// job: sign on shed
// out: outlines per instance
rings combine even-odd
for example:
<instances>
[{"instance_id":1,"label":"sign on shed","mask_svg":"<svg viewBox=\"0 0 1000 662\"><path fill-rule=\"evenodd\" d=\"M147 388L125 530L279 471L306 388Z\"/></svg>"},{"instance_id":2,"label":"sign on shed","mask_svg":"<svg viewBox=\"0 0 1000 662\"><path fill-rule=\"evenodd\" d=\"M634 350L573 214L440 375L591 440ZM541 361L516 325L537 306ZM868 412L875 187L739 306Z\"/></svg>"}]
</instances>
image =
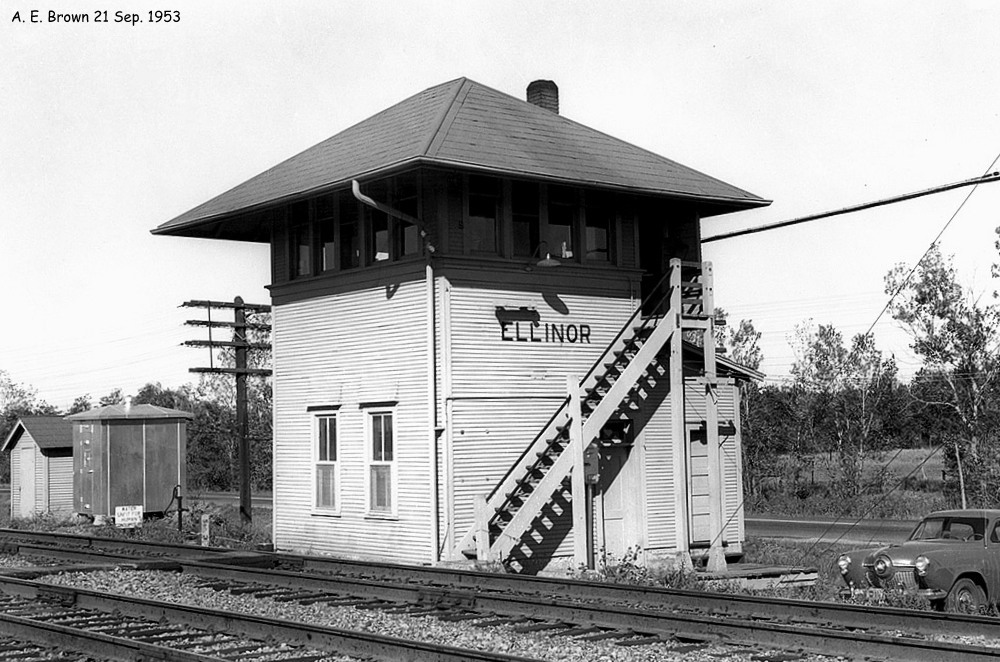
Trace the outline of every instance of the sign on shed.
<instances>
[{"instance_id":1,"label":"sign on shed","mask_svg":"<svg viewBox=\"0 0 1000 662\"><path fill-rule=\"evenodd\" d=\"M142 526L144 513L142 505L129 505L125 506L115 506L115 525L119 528L136 528Z\"/></svg>"}]
</instances>

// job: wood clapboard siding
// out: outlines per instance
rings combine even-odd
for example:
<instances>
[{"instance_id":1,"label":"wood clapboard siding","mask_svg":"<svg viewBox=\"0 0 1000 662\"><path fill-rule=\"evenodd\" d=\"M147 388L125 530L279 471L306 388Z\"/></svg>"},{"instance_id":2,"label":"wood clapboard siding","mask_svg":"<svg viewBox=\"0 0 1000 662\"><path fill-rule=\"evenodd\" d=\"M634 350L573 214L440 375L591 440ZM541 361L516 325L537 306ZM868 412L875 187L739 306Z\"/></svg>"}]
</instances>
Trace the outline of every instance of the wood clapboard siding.
<instances>
[{"instance_id":1,"label":"wood clapboard siding","mask_svg":"<svg viewBox=\"0 0 1000 662\"><path fill-rule=\"evenodd\" d=\"M48 464L49 477L48 484L49 493L48 508L51 512L58 514L70 514L73 509L73 459L72 454L60 457L48 457Z\"/></svg>"},{"instance_id":2,"label":"wood clapboard siding","mask_svg":"<svg viewBox=\"0 0 1000 662\"><path fill-rule=\"evenodd\" d=\"M664 375L655 385L646 402L658 402L658 407L650 411L645 409L635 417L636 435L635 443L643 445L645 461L646 546L646 551L660 551L676 549L677 524L676 519L675 494L677 489L685 490L686 486L675 486L673 463L672 415L669 397L669 379Z\"/></svg>"},{"instance_id":3,"label":"wood clapboard siding","mask_svg":"<svg viewBox=\"0 0 1000 662\"><path fill-rule=\"evenodd\" d=\"M448 426L453 462L454 536L461 536L473 525L474 495L490 493L560 405L565 396L568 374L582 379L634 310L634 302L627 298L545 294L495 289L451 287L448 300L450 373L449 392L452 408ZM536 342L531 342L530 322L522 321L518 327L508 326L507 337L526 340L504 340L496 308L511 310L523 308L536 311L540 326L534 327ZM531 553L556 557L573 555L572 535L561 536L562 527L557 527L560 533L532 544ZM573 343L544 336L546 324L575 325L578 342ZM589 342L579 342L580 325L589 326Z\"/></svg>"},{"instance_id":4,"label":"wood clapboard siding","mask_svg":"<svg viewBox=\"0 0 1000 662\"><path fill-rule=\"evenodd\" d=\"M48 508L48 498L49 494L48 485L49 474L48 469L48 458L42 454L40 449L37 445L34 447L35 461L34 481L35 499L35 508L36 512L45 512Z\"/></svg>"},{"instance_id":5,"label":"wood clapboard siding","mask_svg":"<svg viewBox=\"0 0 1000 662\"><path fill-rule=\"evenodd\" d=\"M345 555L362 555L409 562L431 558L432 542L429 537L431 512L428 472L430 466L427 411L427 343L425 283L420 281L275 306L273 310L274 348L274 538L277 549ZM394 418L396 517L379 519L368 515L366 484L368 440L365 436L366 409L359 407L364 403L397 401ZM315 487L312 462L312 414L306 408L337 404L341 510L339 516L312 514Z\"/></svg>"},{"instance_id":6,"label":"wood clapboard siding","mask_svg":"<svg viewBox=\"0 0 1000 662\"><path fill-rule=\"evenodd\" d=\"M453 287L450 294L451 346L451 398L542 397L565 397L567 374L582 378L613 339L634 308L629 298L595 297L551 294L544 296L539 293ZM530 322L509 325L506 334L510 338L522 337L527 340L503 340L501 326L495 310L499 307L512 311L524 307L538 312L540 326L533 329L538 342L530 341ZM545 325L575 326L577 335L582 324L589 327L589 342L560 342L551 335L546 342ZM562 313L552 307L546 299L563 309Z\"/></svg>"},{"instance_id":7,"label":"wood clapboard siding","mask_svg":"<svg viewBox=\"0 0 1000 662\"><path fill-rule=\"evenodd\" d=\"M461 537L473 524L475 495L488 495L504 476L511 466L535 437L561 402L561 398L511 398L494 399L457 400L452 403L450 423L454 480L454 524L456 537Z\"/></svg>"},{"instance_id":8,"label":"wood clapboard siding","mask_svg":"<svg viewBox=\"0 0 1000 662\"><path fill-rule=\"evenodd\" d=\"M23 482L20 473L21 470L20 455L16 446L10 454L11 506L10 515L17 518L20 514L20 492Z\"/></svg>"}]
</instances>

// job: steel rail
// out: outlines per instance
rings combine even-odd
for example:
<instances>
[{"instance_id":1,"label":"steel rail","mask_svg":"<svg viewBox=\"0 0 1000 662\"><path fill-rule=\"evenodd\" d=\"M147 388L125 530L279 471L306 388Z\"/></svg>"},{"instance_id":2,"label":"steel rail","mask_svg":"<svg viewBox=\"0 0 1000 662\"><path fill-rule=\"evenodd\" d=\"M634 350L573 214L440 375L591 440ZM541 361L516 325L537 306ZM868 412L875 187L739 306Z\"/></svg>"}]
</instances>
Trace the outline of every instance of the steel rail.
<instances>
[{"instance_id":1,"label":"steel rail","mask_svg":"<svg viewBox=\"0 0 1000 662\"><path fill-rule=\"evenodd\" d=\"M138 662L152 660L161 660L165 662L222 662L221 658L213 657L92 631L75 628L58 624L39 621L0 612L0 628L6 636L49 646L55 646L64 651L71 651L96 656L102 659L112 659Z\"/></svg>"},{"instance_id":2,"label":"steel rail","mask_svg":"<svg viewBox=\"0 0 1000 662\"><path fill-rule=\"evenodd\" d=\"M484 609L485 604L498 613L511 613L538 618L547 618L523 596L558 596L560 603L575 599L623 605L642 605L659 609L683 610L725 619L767 619L772 622L783 620L816 629L831 627L862 630L903 630L926 636L980 636L1000 640L1000 619L981 616L935 613L893 608L818 602L593 582L390 564L378 564L286 554L259 554L238 560L250 563L255 557L263 564L281 564L303 570L342 574L338 577L304 574L300 572L256 569L248 571L226 565L225 555L219 555L218 563L177 560L190 572L234 581L259 582L291 587L342 592L400 602L433 602L445 605L466 605ZM599 621L612 628L629 627L632 622L629 618ZM932 647L927 659L936 659L944 653ZM504 598L515 600L514 593L522 593L520 606ZM1000 656L1000 649L987 648L989 656ZM542 598L542 603L557 604L555 599ZM387 581L399 582L397 586L387 585ZM84 560L93 558L82 552ZM190 551L191 546L178 546Z\"/></svg>"},{"instance_id":3,"label":"steel rail","mask_svg":"<svg viewBox=\"0 0 1000 662\"><path fill-rule=\"evenodd\" d=\"M921 611L884 607L873 608L859 605L690 590L584 581L571 579L516 575L392 564L373 564L356 561L292 555L274 555L278 560L303 570L336 573L383 581L419 581L434 585L450 585L483 591L517 592L568 598L706 611L715 614L739 617L809 620L820 624L831 623L850 628L895 630L903 628L924 634L948 636L984 636L1000 640L1000 619L982 616Z\"/></svg>"},{"instance_id":4,"label":"steel rail","mask_svg":"<svg viewBox=\"0 0 1000 662\"><path fill-rule=\"evenodd\" d=\"M393 661L406 660L425 662L540 662L533 658L413 641L371 633L294 622L286 620L113 594L86 589L54 585L10 577L0 577L0 590L9 594L32 599L57 599L61 604L86 609L126 614L130 616L180 623L201 629L214 629L259 640L268 638L333 653Z\"/></svg>"},{"instance_id":5,"label":"steel rail","mask_svg":"<svg viewBox=\"0 0 1000 662\"><path fill-rule=\"evenodd\" d=\"M588 602L566 600L545 596L444 588L429 585L386 584L365 579L308 575L290 571L249 569L192 561L180 561L185 572L220 580L262 584L363 597L372 597L392 603L410 603L487 614L521 617L550 622L568 622L617 630L722 641L747 645L806 650L814 653L852 657L868 656L890 660L941 662L949 660L977 661L996 660L1000 653L1000 648L873 634L871 621L865 624L866 632L849 631L839 621L824 622L803 611L794 613L798 622L775 622L772 614L764 621L741 612L740 618L733 618L734 613L681 612L670 610L674 606L663 602L660 609L636 608L623 603L609 604L592 593ZM737 596L725 595L727 600Z\"/></svg>"}]
</instances>

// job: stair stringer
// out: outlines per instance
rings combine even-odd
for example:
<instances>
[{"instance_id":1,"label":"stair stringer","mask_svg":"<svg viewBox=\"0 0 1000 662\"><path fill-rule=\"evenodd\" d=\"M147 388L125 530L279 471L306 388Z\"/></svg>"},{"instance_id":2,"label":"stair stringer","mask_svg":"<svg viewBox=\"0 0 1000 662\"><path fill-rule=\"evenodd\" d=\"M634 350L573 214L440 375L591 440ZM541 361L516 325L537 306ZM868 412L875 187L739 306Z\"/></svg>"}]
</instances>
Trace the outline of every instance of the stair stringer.
<instances>
[{"instance_id":1,"label":"stair stringer","mask_svg":"<svg viewBox=\"0 0 1000 662\"><path fill-rule=\"evenodd\" d=\"M544 476L490 547L490 559L504 561L520 542L533 521L573 469L576 444L582 444L584 448L596 437L609 418L614 414L664 346L675 332L679 332L680 326L679 314L673 313L663 317L636 353L628 365L584 422L581 439L571 438Z\"/></svg>"}]
</instances>

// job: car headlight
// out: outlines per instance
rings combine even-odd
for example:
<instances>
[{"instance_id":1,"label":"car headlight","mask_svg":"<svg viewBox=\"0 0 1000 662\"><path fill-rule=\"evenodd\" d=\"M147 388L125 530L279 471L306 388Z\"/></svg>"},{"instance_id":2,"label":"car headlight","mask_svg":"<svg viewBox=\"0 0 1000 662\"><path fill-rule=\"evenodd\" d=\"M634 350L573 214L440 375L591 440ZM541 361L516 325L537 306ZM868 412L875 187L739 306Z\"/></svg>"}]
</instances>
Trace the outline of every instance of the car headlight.
<instances>
[{"instance_id":1,"label":"car headlight","mask_svg":"<svg viewBox=\"0 0 1000 662\"><path fill-rule=\"evenodd\" d=\"M837 563L838 566L842 575L846 575L849 571L852 561L851 556L844 554L838 558Z\"/></svg>"},{"instance_id":2,"label":"car headlight","mask_svg":"<svg viewBox=\"0 0 1000 662\"><path fill-rule=\"evenodd\" d=\"M915 569L918 576L926 576L930 561L926 556L920 555L915 559L914 564Z\"/></svg>"},{"instance_id":3,"label":"car headlight","mask_svg":"<svg viewBox=\"0 0 1000 662\"><path fill-rule=\"evenodd\" d=\"M876 559L873 565L873 569L876 575L880 578L886 578L891 577L894 571L892 562L890 558L881 554Z\"/></svg>"}]
</instances>

